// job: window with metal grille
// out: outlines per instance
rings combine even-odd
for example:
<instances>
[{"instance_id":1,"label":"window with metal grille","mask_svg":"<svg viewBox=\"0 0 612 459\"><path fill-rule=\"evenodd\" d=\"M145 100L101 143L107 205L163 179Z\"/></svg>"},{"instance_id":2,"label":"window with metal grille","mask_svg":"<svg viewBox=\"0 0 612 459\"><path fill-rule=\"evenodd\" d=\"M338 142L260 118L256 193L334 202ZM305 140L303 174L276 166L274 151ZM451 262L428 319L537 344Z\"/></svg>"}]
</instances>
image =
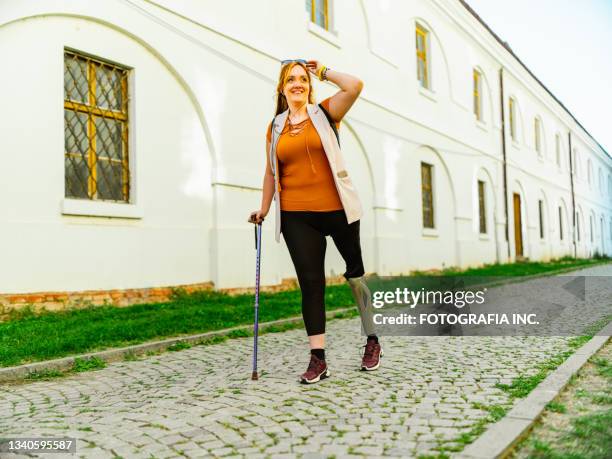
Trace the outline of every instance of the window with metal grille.
<instances>
[{"instance_id":1,"label":"window with metal grille","mask_svg":"<svg viewBox=\"0 0 612 459\"><path fill-rule=\"evenodd\" d=\"M421 26L417 24L416 27L416 46L417 68L417 77L422 87L429 88L428 56L428 32Z\"/></svg>"},{"instance_id":2,"label":"window with metal grille","mask_svg":"<svg viewBox=\"0 0 612 459\"><path fill-rule=\"evenodd\" d=\"M482 80L481 74L478 70L474 69L473 72L473 105L474 105L473 109L477 119L480 120L482 119L482 110L481 93L482 95L481 86L481 78Z\"/></svg>"},{"instance_id":3,"label":"window with metal grille","mask_svg":"<svg viewBox=\"0 0 612 459\"><path fill-rule=\"evenodd\" d=\"M515 106L514 99L510 98L509 101L509 117L510 133L512 140L517 140L516 133L516 121Z\"/></svg>"},{"instance_id":4,"label":"window with metal grille","mask_svg":"<svg viewBox=\"0 0 612 459\"><path fill-rule=\"evenodd\" d=\"M538 204L539 224L539 229L540 239L544 239L544 221L543 206L543 202L542 200L538 200Z\"/></svg>"},{"instance_id":5,"label":"window with metal grille","mask_svg":"<svg viewBox=\"0 0 612 459\"><path fill-rule=\"evenodd\" d=\"M484 181L478 180L478 190L479 212L479 232L483 234L487 233L486 224L486 214L485 191L485 185Z\"/></svg>"},{"instance_id":6,"label":"window with metal grille","mask_svg":"<svg viewBox=\"0 0 612 459\"><path fill-rule=\"evenodd\" d=\"M64 108L65 130L65 196L69 198L129 202L128 128L128 69L72 51L64 50Z\"/></svg>"},{"instance_id":7,"label":"window with metal grille","mask_svg":"<svg viewBox=\"0 0 612 459\"><path fill-rule=\"evenodd\" d=\"M315 23L326 30L329 30L330 23L329 16L329 9L328 0L306 0L306 11L310 13L311 22Z\"/></svg>"},{"instance_id":8,"label":"window with metal grille","mask_svg":"<svg viewBox=\"0 0 612 459\"><path fill-rule=\"evenodd\" d=\"M433 166L426 163L421 163L422 212L423 212L423 227L428 228L434 228L434 211L432 177Z\"/></svg>"},{"instance_id":9,"label":"window with metal grille","mask_svg":"<svg viewBox=\"0 0 612 459\"><path fill-rule=\"evenodd\" d=\"M562 241L564 237L563 232L563 219L562 208L560 205L558 209L559 219L559 230L560 240Z\"/></svg>"}]
</instances>

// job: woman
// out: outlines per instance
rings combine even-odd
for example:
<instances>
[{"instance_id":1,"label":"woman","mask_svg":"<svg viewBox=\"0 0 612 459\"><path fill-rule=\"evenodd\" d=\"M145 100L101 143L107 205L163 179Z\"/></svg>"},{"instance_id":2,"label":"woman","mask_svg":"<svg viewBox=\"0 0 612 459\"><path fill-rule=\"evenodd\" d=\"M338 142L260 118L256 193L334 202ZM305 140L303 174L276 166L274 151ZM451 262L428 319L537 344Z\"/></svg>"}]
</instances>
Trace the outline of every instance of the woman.
<instances>
[{"instance_id":1,"label":"woman","mask_svg":"<svg viewBox=\"0 0 612 459\"><path fill-rule=\"evenodd\" d=\"M261 209L251 213L248 221L255 224L263 222L274 197L277 206L276 241L282 232L296 271L302 295L302 313L311 349L310 360L307 370L301 377L301 383L310 384L330 376L325 357L325 307L324 303L325 281L324 261L327 235L331 236L346 264L344 276L348 281L359 308L363 328L368 337L361 366L362 370L374 370L379 367L382 350L373 327L371 295L365 282L359 235L361 208L358 197L345 168L336 135L329 122L334 122L337 129L342 119L358 97L363 87L362 81L353 76L329 69L315 60L300 60L283 61L278 81L276 115L267 132L266 164ZM310 72L322 80L329 80L341 89L336 94L321 103L322 111L315 102Z\"/></svg>"}]
</instances>

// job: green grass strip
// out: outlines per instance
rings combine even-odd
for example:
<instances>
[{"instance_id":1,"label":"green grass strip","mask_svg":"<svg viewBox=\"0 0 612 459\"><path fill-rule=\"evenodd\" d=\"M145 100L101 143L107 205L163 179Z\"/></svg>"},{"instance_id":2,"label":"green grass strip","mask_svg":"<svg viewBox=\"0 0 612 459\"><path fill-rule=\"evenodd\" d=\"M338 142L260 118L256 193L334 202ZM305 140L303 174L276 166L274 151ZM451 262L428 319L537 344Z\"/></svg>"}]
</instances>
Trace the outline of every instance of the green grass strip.
<instances>
[{"instance_id":1,"label":"green grass strip","mask_svg":"<svg viewBox=\"0 0 612 459\"><path fill-rule=\"evenodd\" d=\"M54 312L36 312L30 307L10 312L8 321L0 323L0 368L141 343L148 341L214 331L253 323L254 294L231 295L214 291L187 293L176 289L171 301L165 303L136 305L128 307L98 306ZM575 259L562 259L545 263L538 262L496 265L488 265L463 271L447 270L437 273L442 276L466 275L497 276L519 276L554 271L571 267L577 268L602 263L602 260ZM261 293L259 316L261 323L301 315L301 294L299 289L274 293ZM342 308L355 304L348 284L326 286L325 302L328 310ZM246 336L247 331L235 331L230 337ZM276 330L288 329L280 326ZM172 350L179 350L179 344Z\"/></svg>"}]
</instances>

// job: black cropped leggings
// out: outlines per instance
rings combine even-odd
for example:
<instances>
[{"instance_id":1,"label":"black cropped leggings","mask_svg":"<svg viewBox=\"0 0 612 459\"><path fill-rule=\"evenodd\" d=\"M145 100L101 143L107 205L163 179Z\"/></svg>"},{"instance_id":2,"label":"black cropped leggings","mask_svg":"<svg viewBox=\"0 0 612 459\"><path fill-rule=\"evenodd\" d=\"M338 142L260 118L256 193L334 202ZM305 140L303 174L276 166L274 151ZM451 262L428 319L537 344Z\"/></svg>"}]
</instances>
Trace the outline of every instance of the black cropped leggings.
<instances>
[{"instance_id":1,"label":"black cropped leggings","mask_svg":"<svg viewBox=\"0 0 612 459\"><path fill-rule=\"evenodd\" d=\"M346 271L343 276L347 279L361 276L365 274L362 258L359 233L360 225L360 220L348 224L344 210L328 211L287 211L281 210L281 230L295 268L302 295L302 314L308 336L325 333L325 306L324 302L325 284L324 262L327 243L326 236L330 235L346 264Z\"/></svg>"}]
</instances>

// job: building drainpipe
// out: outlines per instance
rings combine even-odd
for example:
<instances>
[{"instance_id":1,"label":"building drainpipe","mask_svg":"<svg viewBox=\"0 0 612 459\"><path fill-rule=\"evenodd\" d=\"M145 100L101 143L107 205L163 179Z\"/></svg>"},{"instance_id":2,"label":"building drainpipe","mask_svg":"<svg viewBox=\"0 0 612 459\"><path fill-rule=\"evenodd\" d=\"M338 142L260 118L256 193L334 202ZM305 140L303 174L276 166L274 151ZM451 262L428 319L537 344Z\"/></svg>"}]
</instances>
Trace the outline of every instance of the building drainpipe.
<instances>
[{"instance_id":1,"label":"building drainpipe","mask_svg":"<svg viewBox=\"0 0 612 459\"><path fill-rule=\"evenodd\" d=\"M569 160L570 170L570 181L571 189L572 207L572 211L573 219L572 217L573 227L573 240L574 254L574 258L577 258L577 252L576 229L576 224L577 226L576 217L575 195L574 188L574 167L572 159L572 152L571 131L568 131Z\"/></svg>"},{"instance_id":2,"label":"building drainpipe","mask_svg":"<svg viewBox=\"0 0 612 459\"><path fill-rule=\"evenodd\" d=\"M507 175L506 143L505 127L504 104L503 70L501 66L499 73L500 92L501 132L501 138L503 161L503 179L505 222L505 237L507 248L508 261L511 257L509 238L509 219L508 198Z\"/></svg>"}]
</instances>

